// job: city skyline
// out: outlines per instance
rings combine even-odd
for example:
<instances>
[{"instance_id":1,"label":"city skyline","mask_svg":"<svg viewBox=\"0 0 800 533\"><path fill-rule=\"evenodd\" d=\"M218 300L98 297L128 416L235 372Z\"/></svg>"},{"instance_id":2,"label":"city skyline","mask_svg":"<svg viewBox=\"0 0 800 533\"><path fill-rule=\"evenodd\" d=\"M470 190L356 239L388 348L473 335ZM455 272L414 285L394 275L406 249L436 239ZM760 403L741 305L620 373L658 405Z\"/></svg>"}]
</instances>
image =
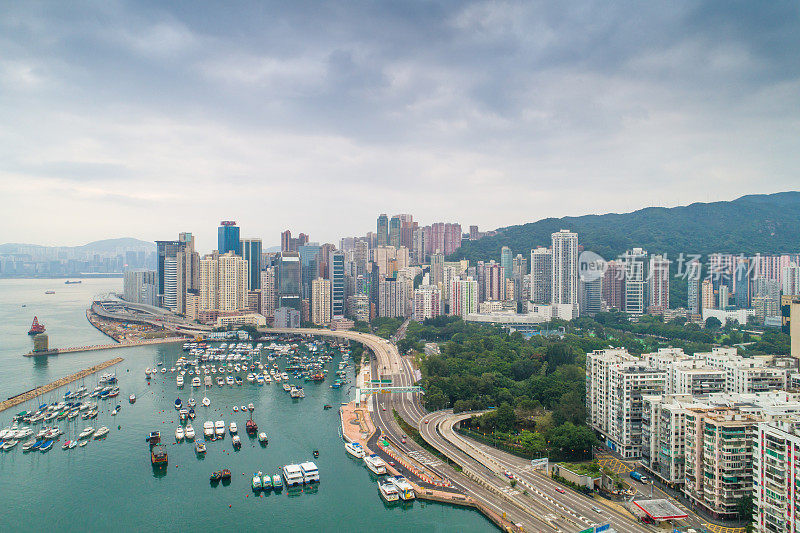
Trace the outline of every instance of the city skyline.
<instances>
[{"instance_id":1,"label":"city skyline","mask_svg":"<svg viewBox=\"0 0 800 533\"><path fill-rule=\"evenodd\" d=\"M798 149L790 118L796 116L798 67L789 51L798 48L797 16L791 3L716 7L712 4L638 5L633 18L627 5L586 5L581 9L525 4L439 3L408 5L371 4L360 8L243 5L238 9L122 2L76 5L6 3L0 27L3 134L0 192L7 201L0 240L69 245L128 233L133 220L144 241L202 226L206 220L236 219L246 231L244 237L273 235L289 226L301 228L322 243L372 227L374 212L413 212L422 220L450 220L491 229L552 216L628 211L650 205L679 205L793 188ZM57 210L60 223L54 227L46 217L28 216ZM290 201L302 189L303 217ZM197 247L210 250L209 237L200 232ZM462 219L467 205L472 220Z\"/></svg>"}]
</instances>

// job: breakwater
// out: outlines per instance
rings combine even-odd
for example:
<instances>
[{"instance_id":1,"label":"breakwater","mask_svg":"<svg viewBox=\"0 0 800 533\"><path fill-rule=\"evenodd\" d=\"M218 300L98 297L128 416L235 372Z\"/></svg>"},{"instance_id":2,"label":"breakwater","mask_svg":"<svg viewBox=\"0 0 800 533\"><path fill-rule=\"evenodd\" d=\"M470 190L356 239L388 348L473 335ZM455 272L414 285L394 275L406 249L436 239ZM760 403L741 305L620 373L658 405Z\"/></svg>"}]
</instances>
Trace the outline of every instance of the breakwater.
<instances>
[{"instance_id":1,"label":"breakwater","mask_svg":"<svg viewBox=\"0 0 800 533\"><path fill-rule=\"evenodd\" d=\"M58 388L122 362L123 358L117 357L62 378L40 387L35 388L6 400L0 403L0 412L25 402L36 397L49 392Z\"/></svg>"}]
</instances>

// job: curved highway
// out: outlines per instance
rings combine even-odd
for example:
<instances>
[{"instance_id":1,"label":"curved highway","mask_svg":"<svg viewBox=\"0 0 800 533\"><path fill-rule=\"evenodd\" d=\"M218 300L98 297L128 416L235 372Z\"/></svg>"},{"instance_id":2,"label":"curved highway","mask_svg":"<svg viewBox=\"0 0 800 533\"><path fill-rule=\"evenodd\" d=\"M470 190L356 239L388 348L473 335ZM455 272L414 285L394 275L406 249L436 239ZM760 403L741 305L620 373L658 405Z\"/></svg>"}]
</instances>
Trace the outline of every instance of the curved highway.
<instances>
[{"instance_id":1,"label":"curved highway","mask_svg":"<svg viewBox=\"0 0 800 533\"><path fill-rule=\"evenodd\" d=\"M533 470L528 461L458 435L452 426L471 414L454 415L450 410L428 413L421 405L419 393L394 393L389 394L373 394L368 404L376 428L391 439L394 446L407 455L422 460L426 468L441 477L449 479L454 488L475 499L522 527L526 531L549 532L573 532L583 530L591 525L609 522L617 532L648 533L650 529L613 509L574 491L566 489L551 479ZM350 331L338 331L311 328L267 329L267 333L318 335L336 337L361 342L376 355L371 361L371 379L392 379L392 386L412 386L415 381L413 364L405 357L401 356L393 342L373 335ZM439 461L410 438L403 443L404 434L393 417L393 409L407 422L418 428L423 439L440 453L460 466L462 473ZM518 481L513 488L505 474L507 470Z\"/></svg>"}]
</instances>

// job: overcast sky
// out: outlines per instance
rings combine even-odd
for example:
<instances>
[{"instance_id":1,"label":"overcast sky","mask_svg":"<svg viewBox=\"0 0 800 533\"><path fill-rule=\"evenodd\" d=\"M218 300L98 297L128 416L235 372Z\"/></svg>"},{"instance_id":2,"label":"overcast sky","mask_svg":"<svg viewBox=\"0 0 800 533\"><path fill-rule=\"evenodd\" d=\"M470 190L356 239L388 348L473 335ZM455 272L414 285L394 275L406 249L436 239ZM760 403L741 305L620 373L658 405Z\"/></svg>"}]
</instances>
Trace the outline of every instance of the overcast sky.
<instances>
[{"instance_id":1,"label":"overcast sky","mask_svg":"<svg viewBox=\"0 0 800 533\"><path fill-rule=\"evenodd\" d=\"M453 221L488 229L555 216L628 211L651 205L667 206L734 198L744 194L798 189L800 154L800 28L797 2L347 2L29 2L1 0L0 17L0 241L72 245L108 237L173 238L180 231L195 232L202 252L214 248L219 220L237 219L245 236L262 236L266 245L278 243L280 230L304 231L322 243L373 230L378 213L411 213L422 223Z\"/></svg>"}]
</instances>

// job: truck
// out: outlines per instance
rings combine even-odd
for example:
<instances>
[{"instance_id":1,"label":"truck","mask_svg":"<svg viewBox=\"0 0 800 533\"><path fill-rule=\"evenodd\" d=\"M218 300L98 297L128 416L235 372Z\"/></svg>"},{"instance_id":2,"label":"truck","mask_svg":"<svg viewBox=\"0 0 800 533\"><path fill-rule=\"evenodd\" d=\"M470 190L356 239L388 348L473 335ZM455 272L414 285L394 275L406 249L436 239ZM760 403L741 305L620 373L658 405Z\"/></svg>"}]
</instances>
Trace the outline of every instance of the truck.
<instances>
[{"instance_id":1,"label":"truck","mask_svg":"<svg viewBox=\"0 0 800 533\"><path fill-rule=\"evenodd\" d=\"M643 484L647 484L648 482L648 478L640 473L636 471L633 471L629 473L631 478L640 482Z\"/></svg>"}]
</instances>

